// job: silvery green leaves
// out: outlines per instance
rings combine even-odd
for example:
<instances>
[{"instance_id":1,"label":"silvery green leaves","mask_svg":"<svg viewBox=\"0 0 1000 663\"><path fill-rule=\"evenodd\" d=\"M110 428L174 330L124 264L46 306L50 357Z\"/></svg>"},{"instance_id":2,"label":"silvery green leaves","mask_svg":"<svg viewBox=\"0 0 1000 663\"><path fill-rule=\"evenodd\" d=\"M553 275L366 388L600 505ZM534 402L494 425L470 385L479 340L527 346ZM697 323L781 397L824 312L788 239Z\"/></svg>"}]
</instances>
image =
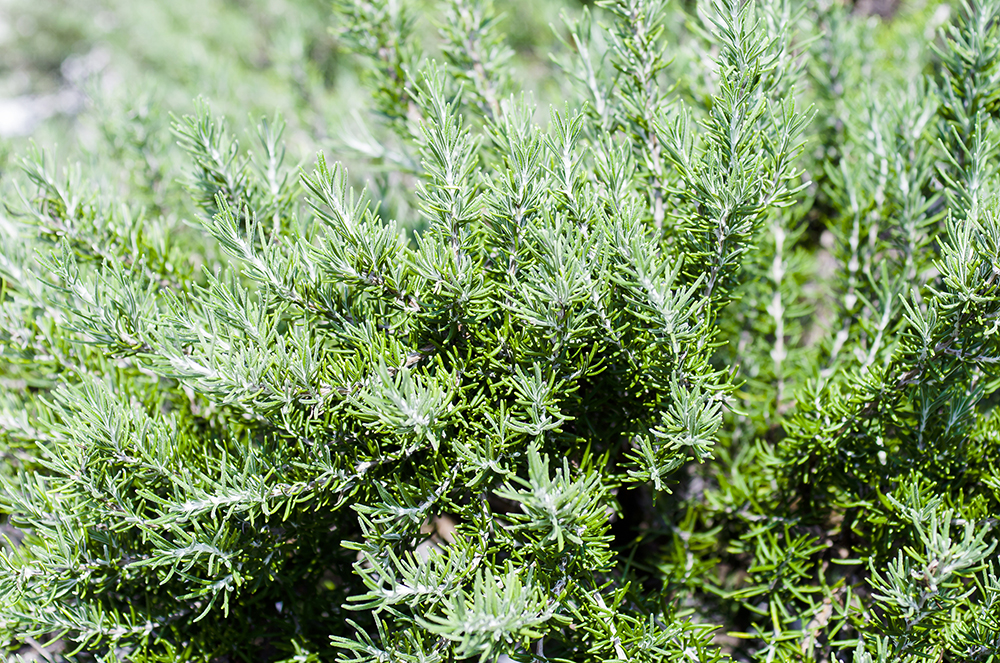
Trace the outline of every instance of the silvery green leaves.
<instances>
[{"instance_id":1,"label":"silvery green leaves","mask_svg":"<svg viewBox=\"0 0 1000 663\"><path fill-rule=\"evenodd\" d=\"M417 620L424 628L454 643L455 656L466 659L477 657L480 662L497 659L499 651L519 649L540 638L545 632L543 625L552 618L561 596L547 597L533 582L532 574L524 574L508 564L504 575L496 575L488 568L483 572L477 572L470 591L461 591L445 598L442 613Z\"/></svg>"},{"instance_id":2,"label":"silvery green leaves","mask_svg":"<svg viewBox=\"0 0 1000 663\"><path fill-rule=\"evenodd\" d=\"M113 392L109 383L92 381L76 388L66 388L56 394L59 410L76 425L53 423L43 471L33 474L34 490L26 492L5 481L2 491L7 510L18 513L22 527L32 527L27 547L4 562L36 570L39 578L56 572L62 579L57 583L17 581L2 589L5 615L21 615L3 627L24 634L66 633L80 643L96 647L106 644L139 650L150 640L151 624L169 622L169 615L188 601L196 601L200 609L190 617L214 622L213 611L231 615L231 600L260 583L261 574L282 564L282 536L295 528L288 515L299 505L323 493L332 497L348 485L329 464L330 474L308 472L309 480L267 467L261 452L243 439L229 439L212 448L201 447L181 415L165 416ZM128 607L128 597L151 580L168 591L146 595L144 618L138 620ZM69 592L75 597L102 596L104 602L69 603L59 610L44 610ZM245 552L262 545L271 552L251 563Z\"/></svg>"},{"instance_id":3,"label":"silvery green leaves","mask_svg":"<svg viewBox=\"0 0 1000 663\"><path fill-rule=\"evenodd\" d=\"M425 379L412 375L408 367L387 367L381 363L377 366L374 377L354 398L353 409L359 419L377 430L384 430L401 442L404 453L412 453L415 445L429 444L436 451L441 443L441 437L448 426L447 419L454 409L454 396L452 392L455 382L446 373L437 380L424 385Z\"/></svg>"},{"instance_id":4,"label":"silvery green leaves","mask_svg":"<svg viewBox=\"0 0 1000 663\"><path fill-rule=\"evenodd\" d=\"M657 125L667 110L669 102L661 72L667 65L664 36L667 5L660 1L629 0L622 2L613 0L599 4L616 18L614 25L607 33L612 64L622 75L613 103L609 111L611 118L621 129L627 138L643 177L637 183L645 190L649 205L648 211L656 228L661 230L667 212L665 199L667 185L662 132ZM585 52L582 58L584 64L590 65Z\"/></svg>"},{"instance_id":5,"label":"silvery green leaves","mask_svg":"<svg viewBox=\"0 0 1000 663\"><path fill-rule=\"evenodd\" d=\"M605 569L610 559L606 535L608 505L605 500L605 488L593 467L588 467L574 480L567 460L551 477L548 458L542 458L536 448L528 448L528 479L514 477L496 492L497 496L518 503L521 513L511 512L508 517L515 523L513 531L526 538L529 556L560 557L569 565L590 571ZM584 463L588 465L591 459L585 458Z\"/></svg>"},{"instance_id":6,"label":"silvery green leaves","mask_svg":"<svg viewBox=\"0 0 1000 663\"><path fill-rule=\"evenodd\" d=\"M187 187L209 221L221 210L217 200L220 196L232 209L248 204L259 215L274 225L273 232L280 232L282 222L288 215L296 193L297 181L284 163L285 149L281 141L285 123L279 115L271 121L263 117L256 126L257 151L251 154L241 151L238 139L227 130L225 119L213 116L206 102L198 100L197 115L175 120L172 128L179 145L188 153L194 162L194 167L188 174Z\"/></svg>"},{"instance_id":7,"label":"silvery green leaves","mask_svg":"<svg viewBox=\"0 0 1000 663\"><path fill-rule=\"evenodd\" d=\"M697 457L707 456L728 387L726 374L707 369L711 348L694 285L678 285L679 264L659 254L659 240L646 231L638 201L628 190L627 156L616 151L602 173L621 173L621 207L604 206L605 183L591 184L583 174L592 162L577 143L584 115L555 113L548 133L534 124L529 104L512 100L499 103L500 116L485 123L490 147L505 156L490 168L477 130L460 116L461 101L447 98L445 74L431 69L415 97L424 112L420 138L423 177L417 189L429 227L411 246L400 246L402 271L393 283L406 284L405 295L392 289L365 288L366 315L378 312L386 338L364 344L398 357L392 363L371 352L377 371L357 383L345 411L363 425L370 453L392 451L402 467L420 467L420 476L389 491L378 486L356 505L364 538L346 545L362 553L356 568L370 591L358 598L358 607L391 611L397 628L425 630L442 635L439 646L462 656L519 655L528 640L546 639L556 651L580 646L562 616L570 603L592 601L612 560L606 532L616 505L597 469L638 430L657 435L656 486L692 450ZM461 531L447 539L433 532L436 513L457 513ZM517 562L502 578L493 571L497 554ZM552 473L547 459L558 453L567 461ZM644 375L655 388L637 389L636 374ZM324 207L333 210L350 195L342 192ZM655 620L642 627L649 638L661 628ZM613 394L629 403L600 407ZM339 217L360 219L363 210L339 213ZM348 647L358 652L363 636ZM653 481L635 474L631 482Z\"/></svg>"},{"instance_id":8,"label":"silvery green leaves","mask_svg":"<svg viewBox=\"0 0 1000 663\"><path fill-rule=\"evenodd\" d=\"M467 102L473 114L488 121L498 119L502 113L500 104L510 93L512 87L509 63L513 53L499 29L500 18L490 0L450 0L444 4L444 19L440 31L443 41L443 51L456 82L468 89L470 98Z\"/></svg>"},{"instance_id":9,"label":"silvery green leaves","mask_svg":"<svg viewBox=\"0 0 1000 663\"><path fill-rule=\"evenodd\" d=\"M888 501L915 530L918 540L898 552L897 556L883 569L872 568L870 583L879 609L875 622L877 630L883 638L880 642L880 660L917 656L929 656L938 651L947 637L941 631L949 627L955 614L976 610L968 599L977 593L975 584L968 582L973 578L985 588L996 582L992 572L977 578L996 547L996 541L988 542L989 528L958 519L952 510L942 508L940 497L927 500L915 486L911 486L904 503L888 496ZM996 595L995 590L979 593L980 605L988 610Z\"/></svg>"},{"instance_id":10,"label":"silvery green leaves","mask_svg":"<svg viewBox=\"0 0 1000 663\"><path fill-rule=\"evenodd\" d=\"M415 10L409 3L396 0L368 2L353 0L339 0L335 4L337 21L334 27L335 34L348 45L352 54L366 57L372 65L363 69L377 112L393 129L402 135L409 134L409 122L417 112L412 99L413 90L412 69L420 59L419 47L414 42L414 23L417 17Z\"/></svg>"},{"instance_id":11,"label":"silvery green leaves","mask_svg":"<svg viewBox=\"0 0 1000 663\"><path fill-rule=\"evenodd\" d=\"M773 17L755 4L722 1L711 7L707 18L718 50L719 88L707 113L695 124L691 110L683 107L657 122L666 154L677 175L670 192L678 207L672 213L675 233L687 259L684 270L693 278L703 278L704 297L723 303L729 299L727 293L736 282L745 254L753 245L762 220L775 209L789 204L806 185L794 163L804 144L802 136L811 115L795 110L794 92L795 62L788 55L791 21L765 20Z\"/></svg>"},{"instance_id":12,"label":"silvery green leaves","mask_svg":"<svg viewBox=\"0 0 1000 663\"><path fill-rule=\"evenodd\" d=\"M326 230L319 244L307 243L303 238L295 248L302 259L302 277L296 280L308 282L309 277L318 277L324 285L318 290L348 288L359 295L368 291L395 298L404 304L406 287L402 258L405 239L402 231L395 222L384 222L374 214L364 193L359 196L349 187L347 171L339 163L329 167L321 153L317 159L317 167L312 176L303 178L303 183L310 195L309 204L317 220Z\"/></svg>"},{"instance_id":13,"label":"silvery green leaves","mask_svg":"<svg viewBox=\"0 0 1000 663\"><path fill-rule=\"evenodd\" d=\"M712 457L712 452L722 420L726 396L703 391L698 387L683 386L673 379L670 385L670 394L673 400L667 411L662 414L662 423L650 431L651 435L639 435L633 441L633 450L628 454L635 466L627 471L632 480L650 481L656 490L668 491L669 476L691 456L702 462Z\"/></svg>"},{"instance_id":14,"label":"silvery green leaves","mask_svg":"<svg viewBox=\"0 0 1000 663\"><path fill-rule=\"evenodd\" d=\"M941 31L943 44L932 47L941 60L946 79L939 89L942 104L941 115L947 126L941 133L952 148L957 146L948 134L953 134L959 143L969 144L982 115L995 118L998 108L997 82L1000 78L1000 43L996 21L1000 8L994 1L962 2L963 16L961 21L948 26Z\"/></svg>"},{"instance_id":15,"label":"silvery green leaves","mask_svg":"<svg viewBox=\"0 0 1000 663\"><path fill-rule=\"evenodd\" d=\"M984 638L965 625L992 612L991 576L981 565L995 558L987 511L980 506L996 498L974 459L995 455L993 401L1000 350L993 332L1000 309L994 274L997 251L995 119L990 86L997 64L996 3L971 4L944 36L939 81L889 95L874 89L866 95L869 109L844 127L849 138L835 168L828 169L826 191L837 213L831 220L832 248L843 276L836 294L836 321L817 381L800 392L798 411L784 424L789 436L778 445L779 457L792 470L795 497L826 505L850 503L870 505L853 526L872 530L872 543L859 549L857 565L868 565L873 602L873 634L865 639L854 660L906 660L914 657L983 655Z\"/></svg>"},{"instance_id":16,"label":"silvery green leaves","mask_svg":"<svg viewBox=\"0 0 1000 663\"><path fill-rule=\"evenodd\" d=\"M991 386L993 327L991 271L998 251L988 192L991 129L949 161L925 145L937 106L918 92L870 106L845 145L825 146L841 160L826 175L827 192L805 191L798 161L809 118L796 86L806 39L791 4L719 2L694 8L642 0L603 3L576 21L570 38L580 94L540 113L529 96L513 95L512 55L490 2L448 1L434 32L409 3L338 2L340 37L372 64L378 172L321 155L296 178L283 160L280 122L261 123L250 152L204 107L175 127L193 168L191 199L201 209L196 246L176 265L163 230L140 233L139 214L119 212L43 167L29 167L28 224L48 243L38 264L8 236L0 263L4 302L3 379L17 385L0 416L0 449L17 469L3 470L3 509L29 538L4 554L0 632L10 639L63 630L97 657L117 655L141 661L233 657L317 661L657 661L842 659L867 622L869 563L880 575L878 596L902 596L882 572L896 558L893 536L918 551L919 534L875 497L915 465L935 487L955 485L951 517L977 523L993 504L987 476L997 421L980 412ZM810 353L811 312L846 329L840 346ZM843 306L826 306L829 262L844 261ZM933 541L938 558L967 549L986 560L989 541ZM953 214L934 256L926 256L943 204L979 210ZM437 33L444 64L427 62L421 47ZM712 625L722 622L742 639L713 645ZM991 588L993 580L969 567L952 575ZM971 647L989 644L972 629L962 632ZM839 356L856 371L835 380ZM884 519L858 537L855 522ZM386 202L387 188L405 197L406 205Z\"/></svg>"},{"instance_id":17,"label":"silvery green leaves","mask_svg":"<svg viewBox=\"0 0 1000 663\"><path fill-rule=\"evenodd\" d=\"M489 143L509 153L487 176L481 139L461 118L458 105L445 97L443 76L430 72L415 99L422 109L420 198L430 228L411 242L394 222L385 222L350 187L345 169L319 158L313 174L303 176L302 221L284 207L276 223L260 214L254 194L232 202L234 187L220 187L203 227L229 261L185 291L171 293L115 263L81 273L81 261L65 247L45 263L70 301L62 306L85 341L111 356L126 356L147 391L136 406L149 425L133 434L148 437L173 413L192 430L206 430L220 441L201 458L204 469L154 465L163 475L150 489L137 484L138 467L152 462L117 433L96 448L115 462L80 462L76 440L103 408L117 431L124 402L116 396L90 405L70 399L65 416L81 427L50 441L48 472L80 489L74 497L103 534L75 541L65 554L95 557L103 545L128 558L128 581L115 575L108 583L129 596L135 579L154 578L159 590L148 619L163 624L178 600L196 606L178 632L207 634L224 619L247 619L246 597L278 590L268 579L272 569L298 568L316 593L353 606L368 624L382 610L417 652L425 645L463 657L517 655L543 636L553 652L584 647L568 624L569 607L597 600L615 580L608 528L617 509L606 467L631 462L617 455L639 431L657 436L657 458L632 483L659 482L689 452L706 456L728 385L724 373L708 370L711 347L694 285L678 285L679 261L667 261L643 223L639 200L629 193L627 159L617 151L604 172L623 178L619 208L602 202L608 184L584 175L589 153L576 144L584 115L555 113L550 132L535 126L527 103L503 102L503 116L487 124ZM643 639L666 637L662 612L651 605L634 627ZM208 117L189 124L205 135L189 149L209 153L219 144L218 122ZM9 505L43 533L48 510L30 498ZM164 411L151 395L160 384L178 385ZM330 588L316 576L336 567L349 578ZM144 646L145 641L106 634L101 645ZM449 513L461 531L444 536L434 528ZM106 605L116 623L128 624L124 601ZM365 639L344 640L336 640L345 651L359 651ZM325 560L319 565L304 560L313 550ZM90 459L101 437L83 446ZM565 459L554 471L546 458ZM255 555L266 544L276 555Z\"/></svg>"}]
</instances>

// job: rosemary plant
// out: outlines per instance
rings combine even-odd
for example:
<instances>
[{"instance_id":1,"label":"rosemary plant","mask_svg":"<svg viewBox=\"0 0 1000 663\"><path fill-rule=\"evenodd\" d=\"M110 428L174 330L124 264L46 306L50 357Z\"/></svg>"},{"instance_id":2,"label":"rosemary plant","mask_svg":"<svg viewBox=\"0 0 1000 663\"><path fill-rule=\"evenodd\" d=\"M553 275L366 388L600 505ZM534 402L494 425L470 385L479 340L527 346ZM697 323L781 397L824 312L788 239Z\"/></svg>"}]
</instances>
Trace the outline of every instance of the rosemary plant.
<instances>
[{"instance_id":1,"label":"rosemary plant","mask_svg":"<svg viewBox=\"0 0 1000 663\"><path fill-rule=\"evenodd\" d=\"M261 121L244 141L205 102L171 126L186 172L176 186L150 155L170 148L155 107L106 125L117 152L144 155L135 171L57 165L40 149L23 156L21 173L5 175L0 260L0 502L6 541L0 551L0 641L14 658L32 653L63 661L527 662L690 661L994 661L1000 654L1000 575L996 547L1000 445L1000 201L997 177L1000 100L1000 0L973 0L945 16L934 6L879 23L835 4L782 0L711 0L679 6L663 0L603 0L592 8L567 8L557 32L558 100L536 106L490 0L445 0L432 16L411 0L337 0L333 30L372 95L365 131L299 169L286 161L282 118Z\"/></svg>"}]
</instances>

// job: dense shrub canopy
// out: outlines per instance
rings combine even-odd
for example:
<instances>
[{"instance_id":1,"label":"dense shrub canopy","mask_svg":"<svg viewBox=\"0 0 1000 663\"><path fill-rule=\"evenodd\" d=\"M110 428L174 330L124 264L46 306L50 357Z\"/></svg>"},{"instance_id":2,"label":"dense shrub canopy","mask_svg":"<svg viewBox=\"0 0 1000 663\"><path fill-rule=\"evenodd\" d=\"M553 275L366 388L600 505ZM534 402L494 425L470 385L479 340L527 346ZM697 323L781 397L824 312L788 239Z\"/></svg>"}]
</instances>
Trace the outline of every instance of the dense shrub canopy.
<instances>
[{"instance_id":1,"label":"dense shrub canopy","mask_svg":"<svg viewBox=\"0 0 1000 663\"><path fill-rule=\"evenodd\" d=\"M1000 74L1000 1L908 9L886 23L825 2L612 0L565 8L549 72L527 79L540 61L511 47L496 8L486 0L449 0L433 11L411 2L337 0L331 17L335 38L371 95L368 111L336 145L299 168L286 159L284 119L260 119L241 141L206 101L171 122L156 102L101 106L102 145L73 165L60 166L37 147L24 153L19 173L5 173L0 231L0 504L7 540L0 552L0 641L11 651L77 661L879 661L993 661L1000 653L1000 593L994 525L998 511L1000 316L1000 202L996 176Z\"/></svg>"}]
</instances>

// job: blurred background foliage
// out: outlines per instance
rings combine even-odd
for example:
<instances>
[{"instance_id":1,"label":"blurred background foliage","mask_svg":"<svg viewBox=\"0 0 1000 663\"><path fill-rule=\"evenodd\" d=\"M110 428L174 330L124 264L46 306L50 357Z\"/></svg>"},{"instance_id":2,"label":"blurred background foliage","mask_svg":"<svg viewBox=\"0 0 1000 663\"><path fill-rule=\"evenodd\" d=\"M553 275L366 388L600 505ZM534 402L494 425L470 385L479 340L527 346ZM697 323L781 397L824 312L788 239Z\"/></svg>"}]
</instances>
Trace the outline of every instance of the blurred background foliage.
<instances>
[{"instance_id":1,"label":"blurred background foliage","mask_svg":"<svg viewBox=\"0 0 1000 663\"><path fill-rule=\"evenodd\" d=\"M0 172L14 166L32 142L44 148L55 164L83 161L91 178L98 175L119 179L126 173L125 189L154 187L153 194L175 198L152 201L155 208L192 212L181 188L169 186L183 176L183 156L170 132L171 118L194 113L198 97L208 102L215 114L225 116L233 133L248 144L258 119L280 114L288 124L284 136L290 163L309 162L320 149L355 167L358 152L341 137L371 136L370 97L358 76L366 63L349 52L337 33L344 22L328 0L0 0ZM560 24L560 11L580 12L578 2L518 0L498 3L524 89L534 95L541 113L559 98L560 85L548 55L559 47L552 25ZM416 34L434 37L438 27L436 3L425 1L417 17ZM385 190L377 177L368 185L389 202L406 200ZM428 53L434 58L435 39L426 38ZM393 215L406 216L406 209L389 209ZM364 169L350 168L356 180Z\"/></svg>"},{"instance_id":2,"label":"blurred background foliage","mask_svg":"<svg viewBox=\"0 0 1000 663\"><path fill-rule=\"evenodd\" d=\"M292 150L311 152L344 129L352 114L362 109L369 95L357 84L357 63L339 46L336 36L337 18L328 0L1 0L0 9L0 135L14 150L29 136L48 147L57 144L96 149L95 127L107 118L94 117L113 107L130 109L138 115L154 100L158 112L181 115L193 112L195 97L202 96L239 127L248 115L255 117L281 112L289 123L288 141ZM556 42L550 24L558 22L562 2L501 2L505 15L504 28L529 90L554 86L547 56ZM418 18L417 35L435 31L435 3L428 2Z\"/></svg>"},{"instance_id":3,"label":"blurred background foliage","mask_svg":"<svg viewBox=\"0 0 1000 663\"><path fill-rule=\"evenodd\" d=\"M372 115L371 96L359 76L368 62L351 54L338 32L348 20L326 0L0 0L0 147L0 172L10 169L32 141L45 148L55 164L83 161L90 176L107 176L127 191L149 192L151 207L190 217L193 212L182 188L170 185L183 178L183 156L169 130L171 118L192 114L199 96L227 118L235 136L249 143L258 119L281 113L288 125L284 136L290 163L308 163L322 149L347 165L356 184L369 186L375 200L383 200L382 216L408 221L411 197L407 181L380 175L362 144L380 140L379 120ZM824 177L822 164L835 157L849 109L864 101L868 89L917 80L933 66L920 46L952 14L949 5L925 0L858 0L838 13L853 29L816 22L803 30L803 42L826 53L810 76L812 85L798 93L818 108L811 162L804 165L819 190ZM601 9L581 0L502 0L496 3L513 57L516 85L533 96L542 125L550 104L560 105L570 84L552 61L566 56L573 43L565 18L574 19L585 9L601 21ZM673 2L674 18L667 27L672 59L669 75L678 94L702 106L715 91L700 61L706 56L689 17L698 10L693 0ZM420 0L415 29L429 57L440 57L435 37L440 23L440 7L431 0ZM837 16L824 8L836 0L816 0L817 15Z\"/></svg>"},{"instance_id":4,"label":"blurred background foliage","mask_svg":"<svg viewBox=\"0 0 1000 663\"><path fill-rule=\"evenodd\" d=\"M158 135L148 139L169 142L169 114L192 114L196 97L203 97L241 133L260 117L280 112L289 124L285 139L294 159L310 158L317 150L344 147L338 137L357 132L371 97L359 84L358 73L365 63L351 56L337 38L338 16L328 0L0 0L0 141L7 156L22 152L29 138L62 155L86 160L110 146L101 144L117 134L107 123L132 123ZM844 21L865 23L865 30L848 32L817 24L815 37L822 43L826 34L857 34L867 42L852 50L845 44L829 44L830 55L868 59L862 64L830 61L827 71L812 72L817 83L830 82L829 90L813 89L847 104L869 85L919 78L929 65L920 44L948 19L950 7L928 0L858 0L856 5L844 5ZM588 3L577 0L504 0L497 3L521 88L533 94L542 120L550 103L558 104L565 82L550 58L565 53L569 34L561 15L577 16ZM704 71L696 61L702 58L686 17L697 10L695 1L675 2L671 75L682 95L711 93L710 83L687 73ZM414 33L433 36L439 23L437 3L423 0ZM841 80L837 74L861 73L863 80ZM430 56L435 57L433 37L422 40Z\"/></svg>"}]
</instances>

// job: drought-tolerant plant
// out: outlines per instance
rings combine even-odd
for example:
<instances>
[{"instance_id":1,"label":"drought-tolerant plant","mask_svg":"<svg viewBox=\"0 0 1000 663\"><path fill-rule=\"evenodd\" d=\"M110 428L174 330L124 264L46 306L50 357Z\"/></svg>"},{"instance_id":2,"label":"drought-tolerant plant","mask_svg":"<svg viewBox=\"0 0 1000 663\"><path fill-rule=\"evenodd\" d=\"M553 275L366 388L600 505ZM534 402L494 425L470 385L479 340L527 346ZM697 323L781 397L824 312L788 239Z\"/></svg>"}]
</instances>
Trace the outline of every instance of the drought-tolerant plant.
<instances>
[{"instance_id":1,"label":"drought-tolerant plant","mask_svg":"<svg viewBox=\"0 0 1000 663\"><path fill-rule=\"evenodd\" d=\"M281 119L261 120L247 150L205 104L173 123L173 136L189 160L184 196L135 174L57 168L38 151L6 189L0 271L2 378L0 501L7 540L0 556L0 637L11 651L78 661L855 661L991 661L1000 656L1000 574L996 550L1000 446L1000 202L996 180L1000 102L1000 0L976 0L948 16L932 6L883 25L835 5L729 0L675 6L662 0L609 0L565 15L558 54L564 99L540 110L521 89L495 8L487 0L449 0L436 16L439 40L417 29L420 7L401 0L339 1L336 38L362 60L373 107L370 126L344 142L370 160L373 198L323 153L301 171L285 163ZM187 203L199 216L179 221Z\"/></svg>"}]
</instances>

